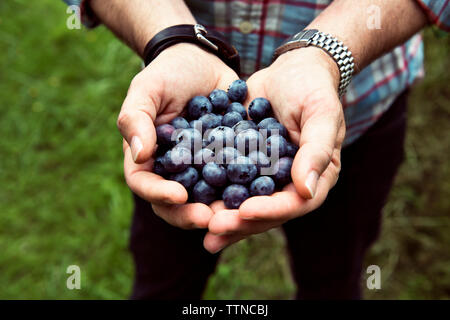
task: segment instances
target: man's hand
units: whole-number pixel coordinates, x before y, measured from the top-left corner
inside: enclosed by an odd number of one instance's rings
[[[124,138],[124,167],[125,177],[130,189],[142,198],[150,202],[156,214],[171,224],[185,229],[196,228],[206,228],[213,213],[210,207],[200,203],[192,204],[185,204],[188,198],[188,194],[183,186],[177,182],[166,180],[151,172],[153,160],[152,156],[156,146],[156,136],[155,127],[159,125],[170,121],[181,113],[189,99],[197,95],[205,95],[217,88],[226,89],[229,84],[238,78],[235,72],[214,55],[193,44],[182,43],[171,47],[165,50],[148,66],[133,79],[123,105],[117,122],[118,127]]]
[[[251,197],[242,204],[238,210],[226,210],[221,201],[212,206],[215,212],[208,225],[209,231],[204,240],[204,247],[211,252],[217,252],[226,246],[252,234],[264,232],[289,220],[305,214],[319,207],[325,199],[329,191],[336,183],[340,169],[340,152],[345,133],[345,125],[342,108],[337,91],[339,80],[339,73],[334,60],[319,48],[310,47],[290,51],[280,56],[271,66],[256,73],[247,80],[249,91],[248,103],[256,97],[265,97],[271,102],[276,118],[286,127],[293,142],[300,146],[291,171],[293,182],[280,191],[270,196]]]

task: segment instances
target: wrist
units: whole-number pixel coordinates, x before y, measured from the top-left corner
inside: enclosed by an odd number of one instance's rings
[[[179,43],[188,43],[193,44],[205,51],[211,53],[220,59],[237,73],[240,73],[240,62],[239,55],[236,49],[228,43],[227,39],[219,32],[212,30],[208,30],[203,26],[199,24],[183,24],[166,28],[154,36],[145,47],[143,57],[146,66],[150,64],[157,56],[165,50]],[[186,54],[182,54],[181,58],[187,58]]]
[[[280,63],[284,63],[290,61],[295,65],[301,66],[306,63],[315,65],[321,67],[321,69],[326,70],[329,75],[330,84],[332,85],[334,89],[338,90],[340,81],[340,72],[336,63],[333,58],[320,48],[312,46],[308,46],[310,47],[305,47],[291,50],[280,55],[274,63],[275,64]]]
[[[182,0],[155,0],[151,1],[145,0],[110,0],[106,1],[102,0],[90,0],[89,5],[96,17],[109,28],[130,47],[134,50],[142,57],[146,45],[157,33],[166,28],[174,25],[183,24],[193,24],[197,23],[188,8]]]

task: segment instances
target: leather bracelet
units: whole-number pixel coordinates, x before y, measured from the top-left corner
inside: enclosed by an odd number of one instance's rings
[[[211,30],[206,31],[206,28],[199,24],[193,25],[186,24],[184,25],[178,25],[167,28],[158,33],[149,41],[144,50],[144,54],[143,54],[145,66],[149,65],[163,50],[173,45],[184,42],[196,44],[210,52],[216,55],[239,75],[240,73],[240,59],[237,50],[226,41],[221,33]]]

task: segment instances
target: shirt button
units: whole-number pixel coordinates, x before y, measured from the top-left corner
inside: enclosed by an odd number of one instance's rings
[[[240,31],[245,34],[248,34],[252,32],[253,30],[253,24],[251,22],[247,21],[242,21],[239,26]]]

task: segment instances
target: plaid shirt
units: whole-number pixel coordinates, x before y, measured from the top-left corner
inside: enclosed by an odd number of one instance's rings
[[[331,0],[185,0],[187,4],[200,24],[206,27],[223,33],[232,45],[236,47],[241,57],[241,77],[246,78],[259,69],[269,65],[274,51],[285,39],[303,29],[333,1]],[[397,96],[416,80],[424,76],[423,61],[423,44],[421,35],[417,34],[404,43],[375,61],[354,77],[345,95],[342,99],[347,129],[344,146],[353,142],[377,121],[391,105]],[[416,0],[426,13],[430,21],[435,24],[443,30],[450,31],[450,9],[449,0]],[[92,27],[99,23],[89,11],[86,0],[63,0],[67,3],[81,5],[82,19],[85,25]]]

